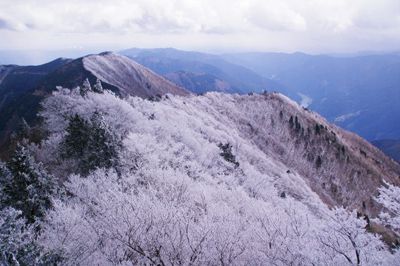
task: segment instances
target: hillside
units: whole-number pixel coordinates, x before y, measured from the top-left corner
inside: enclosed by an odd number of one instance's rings
[[[216,76],[211,74],[201,73],[197,73],[182,71],[176,71],[178,72],[173,72],[165,74],[164,77],[181,86],[195,93],[199,94],[211,91],[227,92],[227,93],[231,92],[240,91],[238,88],[232,87],[232,85],[225,81],[220,79]]]
[[[351,265],[358,262],[367,265],[392,265],[400,253],[392,255],[377,236],[366,231],[364,227],[371,228],[370,219],[380,212],[381,208],[374,197],[385,182],[399,185],[400,166],[362,139],[329,124],[317,114],[305,110],[284,96],[275,93],[248,96],[208,93],[203,96],[182,97],[169,95],[156,102],[134,97],[120,99],[107,92],[100,94],[90,92],[83,98],[77,90],[60,89],[44,101],[42,114],[50,134],[47,140],[33,149],[36,159],[43,163],[52,174],[65,182],[65,188],[72,196],[56,196],[55,207],[48,213],[39,242],[47,251],[60,253],[66,264],[95,264],[123,262],[128,265],[143,264],[226,264],[242,265],[247,263],[286,265],[328,264]],[[366,220],[356,218],[365,213]],[[96,139],[97,131],[104,132]],[[96,161],[89,160],[95,154]]]
[[[100,79],[103,83],[107,83],[117,88],[120,95],[125,96],[132,95],[130,96],[149,97],[169,93],[179,95],[188,95],[189,92],[161,77],[145,67],[126,57],[112,53],[103,53],[99,55],[91,55],[83,58],[83,64],[84,68],[96,77]]]

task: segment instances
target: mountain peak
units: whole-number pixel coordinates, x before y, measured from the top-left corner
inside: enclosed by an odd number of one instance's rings
[[[119,93],[123,96],[131,95],[135,96],[144,97],[144,98],[169,93],[180,95],[187,95],[191,93],[176,85],[143,66],[137,63],[133,60],[127,57],[111,52],[104,52],[97,55],[89,55],[82,58],[83,66],[84,68],[103,82],[105,82],[119,89]]]
[[[111,51],[110,51],[105,51],[98,54],[104,56],[106,55],[113,54],[115,53]]]

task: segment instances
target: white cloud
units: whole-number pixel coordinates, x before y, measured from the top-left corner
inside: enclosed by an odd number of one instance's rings
[[[207,49],[219,49],[276,50],[290,51],[301,50],[315,52],[321,52],[365,50],[388,50],[400,47],[400,1],[396,0],[222,0],[137,0],[133,1],[125,0],[50,1],[46,0],[0,0],[0,48],[12,48],[11,44],[23,48],[26,36],[34,36],[29,45],[39,48],[44,46],[57,48],[75,45],[108,45],[112,43],[124,46],[166,46],[171,45],[183,48],[194,48],[201,46]]]
[[[293,8],[283,1],[280,2],[276,1],[264,1],[260,0],[251,2],[245,14],[247,20],[255,25],[264,29],[275,31],[303,31],[307,29],[306,21],[302,14]]]

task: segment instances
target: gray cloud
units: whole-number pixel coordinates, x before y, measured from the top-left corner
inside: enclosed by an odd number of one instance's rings
[[[77,0],[61,1],[39,0],[2,0],[0,4],[0,37],[9,37],[9,43],[23,47],[24,43],[18,43],[28,36],[33,37],[30,44],[36,46],[46,45],[52,47],[82,45],[107,45],[111,43],[128,46],[134,40],[136,45],[151,46],[163,46],[179,44],[180,47],[196,48],[200,46],[208,48],[219,48],[223,45],[229,49],[270,50],[343,51],[358,49],[392,49],[400,46],[400,1],[396,0],[263,0],[171,0],[167,1],[153,0],[116,0],[112,1],[100,0],[81,1]],[[0,48],[7,48],[3,42]],[[95,41],[88,37],[95,37]]]

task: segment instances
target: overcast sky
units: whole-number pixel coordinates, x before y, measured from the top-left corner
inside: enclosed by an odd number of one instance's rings
[[[232,51],[283,51],[287,52],[300,51],[311,53],[336,53],[366,51],[400,51],[400,0],[211,0],[93,0],[48,1],[44,0],[0,0],[0,49],[31,49],[35,50],[62,49],[84,49],[113,50],[134,47],[174,47],[184,49],[227,52]]]

